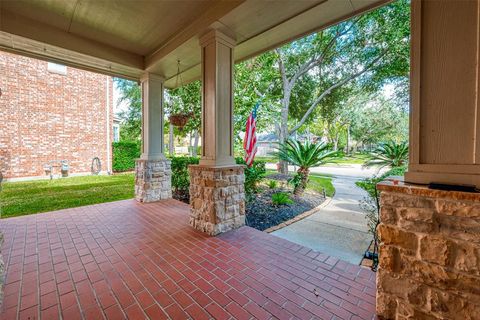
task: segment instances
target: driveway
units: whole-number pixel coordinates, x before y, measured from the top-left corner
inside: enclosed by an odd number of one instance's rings
[[[327,174],[334,176],[333,184],[336,190],[335,195],[328,205],[312,215],[302,220],[272,233],[277,236],[354,264],[359,264],[372,238],[367,232],[367,222],[365,218],[365,212],[359,207],[359,202],[367,195],[365,191],[355,185],[356,181],[371,176],[376,173],[376,169],[363,169],[360,164],[341,166],[328,166],[313,168],[311,172]]]

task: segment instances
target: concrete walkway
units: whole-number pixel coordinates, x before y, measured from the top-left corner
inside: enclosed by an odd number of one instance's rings
[[[312,215],[300,221],[272,233],[277,236],[346,261],[358,265],[372,238],[367,232],[367,222],[365,218],[365,214],[359,206],[359,201],[366,197],[366,192],[354,184],[357,180],[374,175],[376,170],[368,169],[362,169],[361,165],[350,165],[339,167],[322,167],[314,168],[312,172],[334,175],[333,184],[336,190],[334,197],[328,205]]]

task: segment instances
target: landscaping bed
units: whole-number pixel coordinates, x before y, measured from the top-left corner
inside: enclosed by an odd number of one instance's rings
[[[272,205],[272,195],[281,192],[286,192],[286,190],[282,188],[278,188],[274,189],[267,189],[260,192],[252,199],[246,203],[246,224],[249,226],[262,231],[271,227],[282,223],[318,206],[325,201],[324,195],[312,190],[307,190],[301,197],[297,197],[291,194],[290,198],[293,202],[292,204],[276,205]]]
[[[288,184],[288,180],[293,176],[289,175],[276,173],[272,173],[265,178],[261,186],[259,186],[257,193],[248,197],[246,203],[246,225],[262,231],[274,226],[278,225],[293,218],[322,204],[326,199],[326,195],[334,195],[329,187],[326,193],[324,188],[319,187],[318,181],[321,180],[324,185],[331,185],[331,179],[323,177],[313,177],[309,186],[301,197],[293,195],[293,188]],[[272,197],[279,193],[283,194],[290,199],[290,203],[280,204],[274,204]]]

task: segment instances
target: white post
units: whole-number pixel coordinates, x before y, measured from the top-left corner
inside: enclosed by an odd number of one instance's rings
[[[202,144],[202,151],[200,165],[217,166],[226,166],[235,164],[233,152],[233,51],[236,42],[231,38],[216,30],[212,30],[200,38],[200,43],[202,50]]]
[[[164,98],[164,78],[154,74],[146,73],[141,77],[142,97],[142,151],[141,160],[164,160],[164,112],[163,108]]]

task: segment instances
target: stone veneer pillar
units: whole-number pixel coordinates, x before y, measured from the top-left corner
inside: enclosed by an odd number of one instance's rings
[[[199,165],[193,165],[189,167],[190,177],[190,204],[191,208],[190,225],[196,229],[211,235],[216,235],[243,226],[245,221],[244,167],[235,164],[233,148],[233,63],[235,40],[217,30],[210,30],[200,38],[200,45],[202,49],[202,153]]]
[[[216,235],[245,225],[245,204],[244,181],[244,166],[209,167],[198,165],[189,165],[190,179],[190,202],[191,206],[190,225],[196,229],[211,235]]]
[[[164,155],[164,132],[163,128],[164,124],[163,96],[164,90],[164,79],[158,75],[147,73],[141,77],[142,95],[142,154],[140,159],[136,160],[135,169],[135,196],[137,201],[142,202],[151,202],[172,198],[171,183],[171,163]]]
[[[379,267],[377,275],[377,314],[382,319],[480,319],[480,194],[473,193],[438,191],[415,185],[410,185],[400,182],[397,186],[388,181],[378,185],[381,195],[381,223],[378,230],[381,241],[379,256]]]
[[[172,198],[171,179],[172,174],[171,171],[171,161],[166,159],[162,160],[147,160],[137,159],[135,166],[135,196],[137,201],[142,202],[152,202]]]

